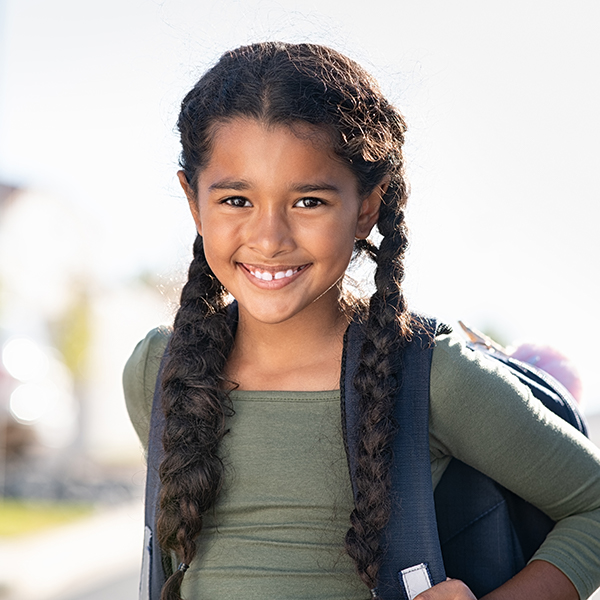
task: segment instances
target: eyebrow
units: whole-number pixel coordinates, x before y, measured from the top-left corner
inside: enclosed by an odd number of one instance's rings
[[[224,179],[216,182],[209,186],[209,191],[216,190],[230,190],[243,191],[249,189],[251,186],[247,181],[241,180]]]
[[[309,193],[323,191],[331,191],[337,193],[341,193],[338,187],[332,184],[325,182],[313,182],[315,183],[297,184],[291,186],[291,191],[299,193]],[[251,187],[250,183],[244,180],[225,179],[216,182],[209,186],[209,191],[218,190],[227,190],[244,191],[250,189]]]
[[[323,191],[330,191],[338,193],[341,192],[337,186],[324,182],[314,182],[316,183],[303,184],[299,184],[292,187],[292,191],[300,193],[307,193]]]

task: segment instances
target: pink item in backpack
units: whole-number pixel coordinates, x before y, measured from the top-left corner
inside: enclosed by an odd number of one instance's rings
[[[578,403],[581,402],[583,389],[581,380],[578,372],[575,366],[569,359],[551,346],[529,343],[522,343],[513,350],[509,355],[513,358],[528,363],[537,367],[548,373],[562,384],[573,396]]]

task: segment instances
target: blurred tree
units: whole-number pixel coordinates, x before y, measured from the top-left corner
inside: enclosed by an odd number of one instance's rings
[[[54,345],[60,353],[65,364],[73,378],[73,389],[78,408],[78,424],[76,438],[73,444],[79,451],[77,455],[81,458],[86,454],[88,432],[89,428],[89,410],[86,384],[89,374],[90,351],[92,344],[93,331],[92,326],[92,305],[88,286],[80,281],[74,281],[72,285],[71,301],[58,319],[51,323],[49,328],[52,336]]]
[[[64,362],[72,374],[75,382],[85,379],[92,336],[91,315],[91,305],[88,292],[80,287],[73,295],[73,300],[67,308],[51,327],[54,345],[62,355]]]

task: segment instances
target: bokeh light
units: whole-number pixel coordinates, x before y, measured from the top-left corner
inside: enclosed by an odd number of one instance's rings
[[[58,390],[56,386],[50,382],[38,383],[31,382],[22,384],[15,389],[11,395],[9,406],[11,413],[17,421],[26,424],[32,423],[39,420],[55,408],[58,394]]]
[[[4,345],[2,353],[2,361],[8,373],[16,379],[22,382],[29,382],[43,379],[48,373],[49,366],[48,357],[40,347],[34,342],[27,338],[13,338]]]

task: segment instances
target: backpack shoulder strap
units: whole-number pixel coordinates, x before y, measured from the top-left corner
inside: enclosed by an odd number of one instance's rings
[[[168,346],[161,361],[156,382],[152,407],[147,456],[147,469],[145,499],[145,524],[143,557],[139,593],[139,600],[159,600],[162,588],[171,571],[170,561],[163,553],[158,543],[155,529],[160,489],[160,480],[158,471],[163,455],[162,437],[165,421],[160,394],[163,368],[168,350]]]
[[[433,496],[429,450],[428,420],[429,412],[429,383],[433,344],[436,328],[436,320],[417,317],[413,339],[405,347],[399,356],[397,376],[400,385],[396,395],[394,417],[399,429],[393,443],[394,467],[392,471],[391,493],[393,504],[390,520],[383,533],[384,560],[380,570],[378,593],[383,600],[404,598],[410,600],[423,590],[446,579],[439,542]],[[347,331],[341,380],[342,418],[353,491],[356,496],[355,475],[358,438],[359,398],[352,382],[359,362],[363,338],[362,329],[358,323],[353,322]]]

